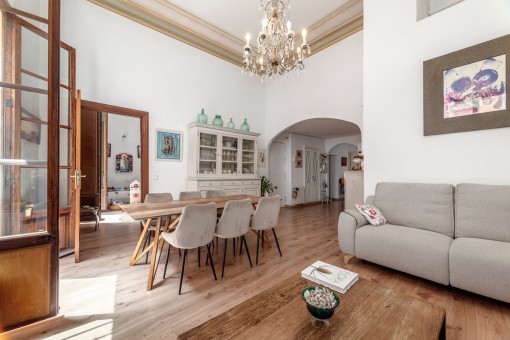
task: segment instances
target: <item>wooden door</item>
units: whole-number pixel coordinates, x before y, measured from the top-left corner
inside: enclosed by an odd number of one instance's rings
[[[73,192],[72,196],[73,196],[72,216],[74,231],[74,247],[75,261],[76,263],[80,262],[80,219],[81,203],[80,199],[81,193],[81,182],[82,178],[81,167],[81,94],[79,90],[75,91],[75,107],[74,128],[73,149],[75,150],[73,159],[74,167],[74,175],[70,176],[74,179],[72,188]]]
[[[5,329],[11,329],[56,315],[58,310],[59,202],[60,184],[59,180],[60,92],[60,0],[35,1],[20,1],[0,0],[0,22],[2,34],[0,60],[1,72],[0,87],[1,91],[0,112],[0,310],[0,326]]]

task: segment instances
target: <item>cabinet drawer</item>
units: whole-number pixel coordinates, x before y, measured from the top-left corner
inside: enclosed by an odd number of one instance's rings
[[[221,181],[199,181],[198,184],[199,187],[216,187],[221,186]]]
[[[223,182],[222,180],[222,185],[225,186],[242,186],[242,181],[230,180],[224,180]]]
[[[248,181],[244,181],[243,184],[246,185],[260,185],[260,180],[252,180]]]

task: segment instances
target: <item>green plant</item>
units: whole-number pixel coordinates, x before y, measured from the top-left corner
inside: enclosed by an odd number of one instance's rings
[[[274,186],[269,179],[268,179],[264,176],[262,176],[261,179],[261,193],[263,197],[266,193],[269,194],[273,192],[273,191],[277,189],[277,186]]]

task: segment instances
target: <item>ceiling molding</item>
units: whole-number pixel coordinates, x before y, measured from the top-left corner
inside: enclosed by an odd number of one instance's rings
[[[240,39],[171,3],[164,0],[88,0],[88,1],[180,41],[234,64],[241,67],[243,66],[242,54],[244,42]],[[351,0],[309,27],[309,44],[311,45],[312,55],[363,29],[363,0]],[[302,41],[300,33],[296,35],[296,41]]]

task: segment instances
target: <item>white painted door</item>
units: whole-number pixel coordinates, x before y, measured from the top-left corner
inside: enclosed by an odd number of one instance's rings
[[[319,182],[320,176],[319,172],[320,160],[319,150],[305,147],[304,168],[305,169],[304,174],[305,198],[305,202],[315,202],[320,200],[320,187]]]
[[[281,206],[284,206],[286,201],[285,192],[285,183],[286,179],[285,172],[285,144],[278,142],[273,142],[269,150],[269,175],[268,177],[271,181],[277,188],[271,195],[280,195],[281,199]]]

